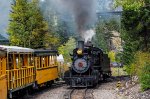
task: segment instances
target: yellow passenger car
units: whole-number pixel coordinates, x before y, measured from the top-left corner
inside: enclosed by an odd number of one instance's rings
[[[5,51],[1,50],[1,47],[0,49],[0,98],[3,99],[7,99],[7,82],[6,69],[6,55]]]
[[[15,95],[18,95],[18,91],[19,92],[24,94],[24,91],[28,90],[28,88],[36,85],[41,85],[45,84],[47,85],[52,84],[53,81],[57,79],[58,79],[58,75],[57,56],[57,51],[47,50],[35,50],[28,48],[19,47],[15,46],[4,46],[0,45],[0,99],[7,99],[7,95],[10,99],[11,98]]]
[[[5,89],[4,90],[2,93],[4,95],[4,99],[5,99],[6,96],[5,95],[6,89],[9,96],[9,98],[12,98],[12,93],[17,91],[21,89],[27,88],[29,86],[33,85],[35,80],[35,68],[33,58],[34,60],[33,54],[34,50],[32,49],[19,47],[13,46],[4,46],[0,45],[0,49],[3,55],[3,57],[1,57],[1,65],[0,65],[2,69],[1,68],[2,73],[1,77],[2,76],[4,77],[0,79],[4,79],[0,82],[1,83],[0,86]],[[5,81],[6,83],[5,76],[6,74],[7,76],[7,88],[5,83],[4,85]],[[0,92],[1,94],[1,90]]]
[[[36,72],[36,83],[37,85],[46,84],[51,84],[54,80],[58,79],[58,73],[57,58],[57,53],[58,55],[57,51],[47,50],[35,50],[34,55],[35,60]]]

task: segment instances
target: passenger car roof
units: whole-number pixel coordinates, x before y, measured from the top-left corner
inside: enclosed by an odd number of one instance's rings
[[[39,49],[41,50],[34,50],[34,55],[37,56],[45,56],[54,55],[58,55],[58,51],[54,50],[50,50],[46,49],[47,50],[43,49]]]
[[[34,50],[30,48],[27,48],[15,46],[10,46],[0,45],[0,50],[8,52],[18,52],[16,53],[23,52],[34,52]]]

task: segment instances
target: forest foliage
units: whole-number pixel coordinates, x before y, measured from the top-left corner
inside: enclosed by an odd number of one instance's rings
[[[150,88],[149,83],[149,81],[150,73],[148,68],[150,68],[149,62],[148,62],[150,58],[149,56],[150,50],[150,17],[149,19],[150,13],[150,1],[148,0],[116,0],[116,5],[121,5],[123,8],[122,17],[121,24],[122,22],[121,28],[122,26],[121,35],[123,42],[124,40],[123,49],[122,58],[121,58],[124,64],[126,65],[127,71],[133,75],[137,75],[139,76],[141,85],[143,90]]]

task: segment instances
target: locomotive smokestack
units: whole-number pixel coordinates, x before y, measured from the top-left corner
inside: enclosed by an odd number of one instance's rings
[[[78,47],[77,45],[78,49],[82,49],[83,51],[84,47],[84,41],[78,41]]]

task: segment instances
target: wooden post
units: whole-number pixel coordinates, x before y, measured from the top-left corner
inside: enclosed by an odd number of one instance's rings
[[[18,62],[19,70],[21,68],[20,61],[20,52],[19,54]]]
[[[7,51],[7,70],[9,70],[9,59],[8,56],[9,58],[9,53]]]
[[[2,67],[3,63],[3,59],[2,61],[3,58],[0,58],[0,76],[1,76],[3,71]]]
[[[13,65],[14,69],[18,68],[16,66],[16,57],[14,51],[13,54]]]

